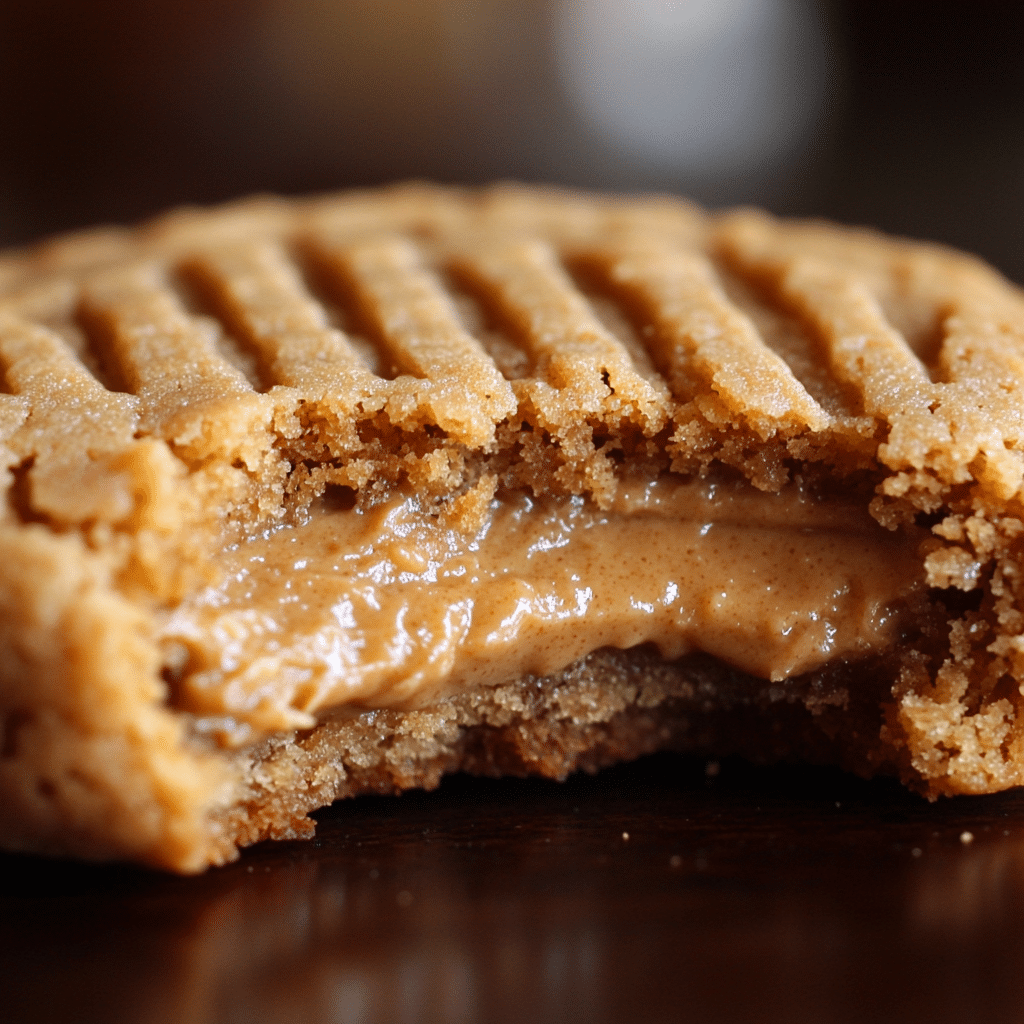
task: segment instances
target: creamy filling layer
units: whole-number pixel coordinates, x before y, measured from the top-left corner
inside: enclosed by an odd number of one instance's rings
[[[700,650],[757,677],[780,681],[837,659],[855,660],[893,645],[905,602],[924,582],[914,540],[885,531],[859,506],[809,499],[796,489],[772,496],[746,486],[661,480],[623,489],[613,507],[603,512],[581,498],[538,499],[524,494],[495,499],[479,532],[469,537],[421,511],[413,498],[399,498],[369,511],[318,509],[304,525],[288,527],[217,555],[222,581],[191,597],[161,622],[160,639],[180,668],[176,703],[197,716],[198,728],[228,743],[242,743],[270,731],[311,727],[319,714],[339,708],[412,708],[461,689],[496,684],[527,673],[552,674],[598,647],[654,643],[669,660]]]

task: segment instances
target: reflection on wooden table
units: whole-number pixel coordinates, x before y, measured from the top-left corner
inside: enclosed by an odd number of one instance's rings
[[[7,1021],[245,1022],[308,1021],[694,1020],[709,1021],[1017,1020],[1024,1010],[1019,971],[1024,949],[1024,793],[928,804],[887,782],[863,783],[829,770],[757,769],[731,760],[709,776],[703,762],[665,756],[567,783],[450,781],[438,793],[353,801],[322,813],[318,839],[309,844],[267,844],[247,852],[238,864],[191,879],[6,856],[0,889],[0,954]]]

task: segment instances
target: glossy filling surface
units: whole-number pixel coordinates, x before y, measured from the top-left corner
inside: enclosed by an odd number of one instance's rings
[[[654,643],[666,659],[701,650],[755,676],[780,681],[837,659],[855,660],[892,645],[907,598],[924,584],[913,539],[881,529],[860,505],[812,500],[794,489],[775,496],[737,485],[662,480],[622,489],[611,509],[599,510],[582,498],[539,499],[522,493],[494,499],[476,533],[470,536],[421,511],[414,499],[398,497],[367,512],[320,508],[302,525],[286,527],[218,555],[221,581],[186,601],[162,622],[161,641],[180,666],[176,703],[196,716],[199,730],[239,744],[268,731],[310,727],[321,714],[341,708],[412,708],[459,689],[497,684],[527,674],[548,675],[598,647]]]

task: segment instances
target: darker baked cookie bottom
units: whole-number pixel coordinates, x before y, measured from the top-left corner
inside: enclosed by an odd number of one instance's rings
[[[316,828],[307,813],[346,796],[436,787],[444,774],[460,771],[490,777],[535,775],[560,779],[577,770],[591,771],[660,750],[720,755],[739,754],[755,760],[835,763],[862,774],[902,774],[899,749],[881,738],[898,666],[891,656],[831,666],[777,683],[751,677],[707,655],[690,655],[675,661],[664,661],[650,644],[627,650],[600,648],[556,675],[525,677],[507,684],[457,695],[413,711],[378,710],[326,719],[311,730],[274,736],[234,757],[241,777],[233,805],[223,813],[219,825],[239,846],[267,839],[309,838]]]

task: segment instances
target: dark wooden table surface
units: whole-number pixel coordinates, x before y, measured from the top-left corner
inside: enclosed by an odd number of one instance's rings
[[[133,1022],[608,1021],[858,1021],[1000,1022],[1024,1019],[1024,793],[927,803],[887,781],[866,783],[830,770],[752,767],[736,760],[705,768],[704,761],[663,756],[565,783],[452,779],[436,793],[352,801],[321,812],[318,838],[310,843],[265,844],[245,853],[239,863],[193,878],[168,877],[126,868],[81,866],[10,855],[0,857],[0,1018],[7,1022]]]

